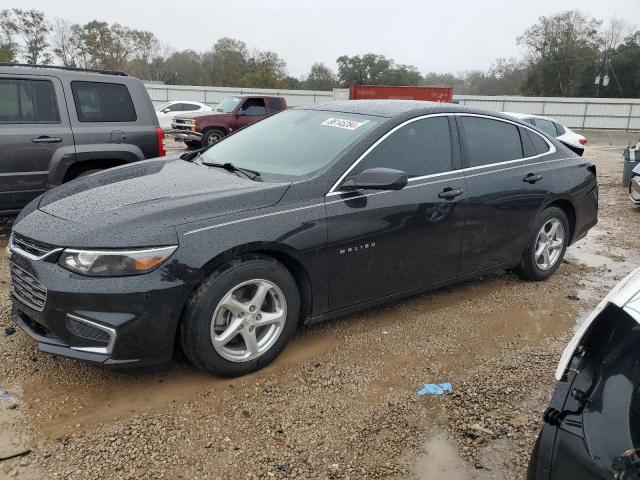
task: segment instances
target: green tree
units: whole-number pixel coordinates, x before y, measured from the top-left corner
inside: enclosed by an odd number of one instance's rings
[[[51,27],[50,23],[46,19],[44,13],[36,10],[29,10],[13,9],[15,20],[19,34],[22,38],[24,45],[24,57],[26,62],[30,64],[47,64],[51,62],[52,57],[47,51],[49,46],[48,37]]]
[[[192,50],[183,50],[185,51],[176,52],[169,56],[164,63],[164,82],[168,84],[197,85],[202,84],[201,79],[202,67],[200,54]]]
[[[16,61],[19,51],[19,46],[16,40],[18,29],[17,24],[12,11],[8,10],[2,10],[0,13],[0,62],[12,63]]]
[[[218,40],[214,45],[210,52],[205,53],[202,58],[202,62],[204,79],[206,84],[220,86],[237,86],[242,78],[246,75],[249,69],[248,65],[249,55],[247,47],[244,42],[231,38],[225,37]]]
[[[338,65],[338,79],[341,86],[348,87],[355,84],[374,85],[416,85],[422,82],[422,78],[416,67],[411,65],[395,65],[394,60],[373,53],[369,53],[364,55],[346,56],[346,55],[339,57],[336,61]]]
[[[309,74],[304,82],[304,88],[311,90],[331,90],[337,86],[337,79],[335,73],[323,63],[314,63],[312,66]]]
[[[517,43],[525,47],[528,53],[528,73],[523,89],[524,93],[546,96],[577,96],[592,93],[591,86],[598,68],[599,48],[599,31],[602,21],[585,17],[580,11],[572,10],[548,17],[540,17],[538,23],[530,27],[517,39]]]
[[[610,84],[607,91],[605,93],[609,96],[618,96],[626,98],[635,98],[640,97],[640,31],[636,31],[634,34],[629,36],[621,46],[620,44],[610,56],[610,76],[612,76],[611,82],[616,85]],[[620,89],[617,86],[619,81]]]

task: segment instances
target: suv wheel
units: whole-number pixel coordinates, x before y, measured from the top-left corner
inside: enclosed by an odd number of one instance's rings
[[[217,129],[213,129],[205,132],[202,139],[202,146],[209,146],[214,144],[218,142],[224,138],[225,134],[222,130]]]
[[[536,281],[547,279],[558,269],[568,245],[570,230],[567,216],[562,209],[555,207],[550,207],[541,212],[537,219],[533,234],[528,242],[519,265],[514,271],[525,279]]]
[[[277,357],[296,331],[300,308],[299,293],[294,279],[284,266],[271,257],[248,255],[236,259],[213,273],[202,283],[188,303],[182,325],[181,341],[184,352],[191,361],[202,370],[222,377],[235,377],[255,371],[267,365]]]

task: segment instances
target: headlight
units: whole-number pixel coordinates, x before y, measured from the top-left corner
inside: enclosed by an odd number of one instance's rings
[[[65,249],[60,256],[58,263],[65,268],[74,272],[90,276],[124,276],[148,273],[164,262],[176,250],[177,246],[129,250],[85,250]]]

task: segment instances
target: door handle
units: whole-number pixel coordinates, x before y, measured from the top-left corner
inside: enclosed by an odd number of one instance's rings
[[[448,187],[438,194],[438,197],[444,199],[451,200],[460,195],[464,192],[462,189],[455,189]]]
[[[61,143],[63,138],[59,137],[39,136],[41,137],[33,138],[31,141],[34,143]]]
[[[543,178],[543,176],[541,175],[537,175],[532,173],[528,173],[523,179],[523,181],[531,184],[535,183]]]

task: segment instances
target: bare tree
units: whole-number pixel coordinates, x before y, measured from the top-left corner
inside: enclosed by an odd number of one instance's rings
[[[53,24],[51,38],[53,50],[54,54],[59,58],[64,66],[74,67],[78,66],[77,62],[78,54],[79,53],[74,42],[72,26],[66,19],[56,18]]]

